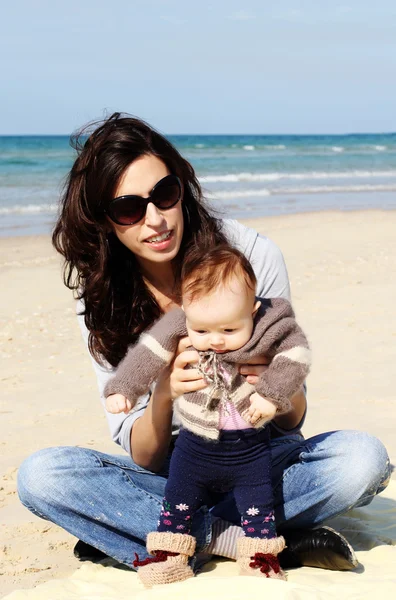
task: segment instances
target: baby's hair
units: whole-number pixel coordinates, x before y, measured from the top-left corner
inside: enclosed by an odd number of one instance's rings
[[[226,284],[235,276],[245,283],[247,288],[251,291],[255,292],[257,282],[255,274],[249,261],[240,251],[228,244],[222,244],[215,247],[208,248],[206,247],[196,246],[189,249],[184,259],[181,274],[181,291],[183,296],[188,296],[189,300],[192,301],[212,292],[219,287]]]

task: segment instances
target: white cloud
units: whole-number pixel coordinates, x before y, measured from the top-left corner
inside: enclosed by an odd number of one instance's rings
[[[167,15],[159,17],[162,18],[160,19],[175,25],[180,25],[186,23],[186,20],[180,18],[176,16],[165,16]]]
[[[243,10],[240,10],[226,17],[232,20],[243,21],[252,20],[256,18],[253,14]]]
[[[274,19],[281,20],[289,21],[298,20],[302,17],[303,13],[301,10],[297,9],[290,9],[292,10],[285,11],[281,13],[274,14]]]
[[[343,14],[348,13],[352,11],[352,7],[347,5],[340,5],[336,7],[336,12],[339,13]]]

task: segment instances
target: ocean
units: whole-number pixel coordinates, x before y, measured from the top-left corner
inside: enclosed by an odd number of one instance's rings
[[[221,214],[235,218],[251,218],[262,216],[329,210],[384,209],[396,209],[396,133],[388,134],[314,135],[170,135],[169,138],[194,167],[208,199]],[[31,235],[50,232],[56,216],[58,198],[75,155],[67,136],[2,136],[0,140],[0,236]]]

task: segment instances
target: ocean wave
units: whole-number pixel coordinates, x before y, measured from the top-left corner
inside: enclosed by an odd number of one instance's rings
[[[259,197],[290,194],[298,195],[303,194],[339,193],[358,192],[383,192],[396,191],[396,183],[394,184],[386,184],[346,185],[333,185],[311,186],[291,187],[270,189],[266,188],[258,189],[250,189],[230,191],[220,191],[210,194],[209,198],[216,200],[217,199],[225,200],[238,198]]]
[[[353,143],[349,144],[345,141],[343,145],[335,145],[316,143],[296,143],[293,141],[287,144],[266,143],[261,140],[255,141],[253,139],[254,143],[239,142],[221,143],[192,143],[181,147],[186,151],[202,151],[203,156],[208,152],[233,152],[239,150],[255,151],[267,155],[272,153],[277,154],[281,151],[287,155],[298,156],[330,156],[339,153],[363,155],[371,154],[375,155],[379,152],[396,152],[396,144],[385,145],[385,144],[372,144],[363,143],[359,144]]]
[[[282,194],[299,194],[322,193],[364,192],[377,192],[386,191],[384,192],[396,191],[396,183],[394,184],[381,184],[351,185],[339,186],[335,185],[313,186],[303,186],[300,188],[285,188],[274,190],[270,193],[279,195]]]
[[[220,199],[227,200],[228,199],[250,197],[254,197],[271,196],[271,191],[267,189],[259,189],[257,190],[251,190],[219,191],[213,194],[209,194],[209,198]]]
[[[240,149],[241,148],[245,150],[282,150],[286,149],[286,145],[282,144],[259,144],[261,143],[255,144],[242,144],[242,146],[236,143],[233,143],[229,146],[225,145],[220,147],[225,150],[229,148],[236,148]]]
[[[7,166],[34,166],[40,164],[40,163],[37,159],[33,159],[22,157],[12,157],[8,158],[3,156],[2,158],[1,165],[2,167]]]
[[[328,172],[312,171],[296,173],[285,172],[285,173],[278,172],[266,173],[255,173],[243,172],[232,174],[209,175],[200,177],[200,183],[210,183],[225,182],[234,183],[248,181],[252,182],[267,181],[277,181],[285,179],[297,180],[322,179],[371,178],[396,177],[396,170],[382,171],[374,171],[357,170],[353,171]]]
[[[19,214],[51,213],[52,214],[57,211],[57,205],[53,204],[42,204],[36,205],[31,204],[27,205],[15,205],[8,207],[0,207],[0,215]]]

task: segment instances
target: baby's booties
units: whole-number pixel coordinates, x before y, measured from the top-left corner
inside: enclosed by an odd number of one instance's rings
[[[240,574],[245,575],[258,576],[277,579],[286,580],[286,576],[279,564],[277,556],[285,547],[285,542],[284,537],[280,536],[275,538],[267,539],[247,537],[240,537],[237,541],[237,563],[240,568]]]
[[[194,576],[192,569],[188,564],[188,558],[192,556],[195,552],[196,540],[192,535],[168,532],[150,532],[147,537],[147,549],[149,553],[153,555],[153,558],[148,558],[140,563],[136,562],[135,566],[139,566],[138,576],[145,587],[149,588],[155,585],[179,582]]]

